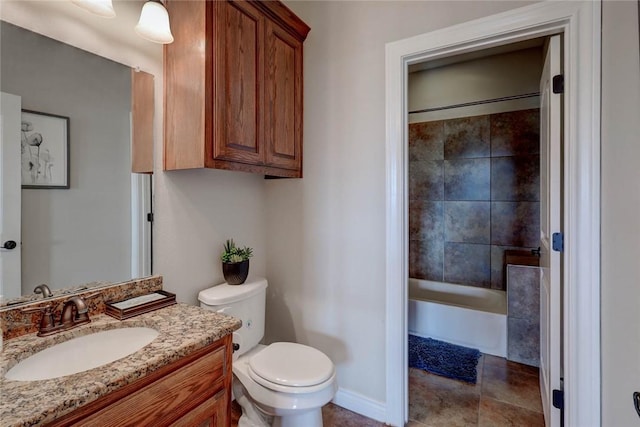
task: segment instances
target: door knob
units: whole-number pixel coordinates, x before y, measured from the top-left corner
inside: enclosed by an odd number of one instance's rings
[[[8,250],[13,250],[15,247],[16,249],[17,244],[16,242],[12,240],[9,240],[4,242],[2,248]]]

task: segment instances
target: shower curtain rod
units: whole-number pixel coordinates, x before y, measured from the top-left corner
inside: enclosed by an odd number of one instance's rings
[[[450,109],[471,106],[480,105],[490,103],[513,100],[535,97],[540,95],[539,91],[525,94],[509,96],[484,100],[451,105],[447,106],[430,108],[412,111],[408,112],[411,114],[431,112]]]

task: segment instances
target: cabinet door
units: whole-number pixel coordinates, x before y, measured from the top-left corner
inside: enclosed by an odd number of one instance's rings
[[[264,163],[262,120],[260,114],[263,102],[262,79],[264,67],[263,43],[264,31],[264,19],[256,7],[246,1],[232,1],[224,0],[215,2],[213,35],[215,46],[212,57],[214,73],[213,80],[213,130],[213,160],[226,160],[257,165]]]
[[[131,93],[132,99],[131,128],[131,153],[132,173],[153,173],[153,151],[154,131],[153,133],[155,104],[154,99],[154,76],[148,73],[142,71],[132,70],[131,74],[132,78],[132,86]]]
[[[267,20],[266,24],[266,30],[265,111],[265,134],[266,164],[270,166],[301,171],[302,157],[302,116],[303,110],[302,99],[302,43],[275,23]]]
[[[226,418],[226,410],[219,413],[226,402],[225,375],[231,376],[230,367],[227,361],[227,347],[220,347],[214,351],[207,353],[185,366],[179,368],[163,376],[154,382],[133,392],[129,392],[126,387],[113,394],[120,398],[105,407],[86,416],[81,415],[78,423],[85,427],[94,427],[151,426],[166,426],[179,421],[172,421],[183,416],[188,420],[198,419],[202,423],[207,417]],[[181,414],[198,399],[208,395],[214,397],[197,406],[192,414]],[[126,393],[123,397],[117,396],[119,393]],[[135,388],[134,384],[128,388]]]
[[[227,427],[227,395],[224,389],[217,394],[213,396],[175,422],[171,424],[171,427]]]

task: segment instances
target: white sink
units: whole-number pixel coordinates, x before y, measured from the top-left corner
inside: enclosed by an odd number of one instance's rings
[[[21,381],[32,381],[49,379],[61,377],[81,372],[98,367],[122,358],[134,353],[154,340],[160,333],[154,329],[143,327],[132,327],[107,330],[75,338],[45,349],[27,358],[10,369],[5,375],[5,379]]]

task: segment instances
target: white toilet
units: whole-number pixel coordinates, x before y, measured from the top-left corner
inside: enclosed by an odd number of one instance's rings
[[[239,426],[269,426],[269,419],[273,417],[273,427],[322,427],[321,407],[332,400],[337,390],[335,367],[330,359],[317,349],[297,343],[279,342],[267,346],[258,344],[264,335],[265,325],[265,308],[267,281],[261,278],[255,278],[241,285],[222,284],[203,290],[198,294],[201,307],[214,311],[225,313],[241,319],[243,324],[241,328],[233,333],[233,343],[240,345],[233,355],[234,397],[243,408],[243,414]]]

